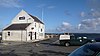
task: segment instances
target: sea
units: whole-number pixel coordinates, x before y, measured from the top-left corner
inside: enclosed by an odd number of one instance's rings
[[[97,41],[98,42],[100,42],[100,33],[48,33],[51,34],[59,34],[59,35],[63,34],[67,34],[74,35],[76,37],[87,37],[89,39],[93,39]]]

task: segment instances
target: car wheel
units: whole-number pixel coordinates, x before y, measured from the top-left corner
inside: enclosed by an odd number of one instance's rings
[[[65,43],[65,46],[69,46],[70,44],[69,43]]]

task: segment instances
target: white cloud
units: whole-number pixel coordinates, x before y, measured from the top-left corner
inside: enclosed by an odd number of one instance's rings
[[[88,19],[82,20],[80,28],[82,29],[85,28],[83,29],[88,29],[97,30],[98,28],[99,26],[100,28],[100,18],[96,18],[98,19]]]
[[[56,8],[54,7],[56,6],[44,4],[40,4],[35,7],[39,8],[50,9]]]
[[[91,17],[96,18],[100,17],[100,11],[95,9],[91,9],[89,13],[88,13]],[[87,14],[87,16],[88,16],[88,15]]]
[[[17,8],[21,7],[21,4],[20,6],[18,0],[0,0],[0,6],[7,7],[17,7]]]
[[[70,28],[72,26],[67,22],[63,22],[62,25],[63,26],[67,28]]]
[[[35,7],[42,8],[46,6],[46,4],[45,4],[40,4]]]
[[[81,13],[82,15],[80,16],[84,16],[84,13],[85,13],[85,17],[84,18],[78,26],[77,28],[80,29],[78,28],[83,29],[90,29],[94,30],[98,29],[99,26],[100,28],[100,11],[99,11],[95,9],[90,9],[90,11],[86,13],[86,12],[82,13],[84,12]],[[89,18],[89,19],[88,20],[88,18]]]
[[[91,7],[89,8],[94,8],[98,10],[100,10],[100,0],[87,0],[87,6]]]
[[[78,30],[80,30],[81,26],[81,24],[78,24]]]
[[[72,32],[78,33],[82,32],[80,33],[84,32],[82,33],[100,33],[100,12],[99,11],[95,9],[91,9],[90,11],[86,12],[81,12],[81,17],[85,18],[83,19],[82,19],[80,23],[76,25],[76,28],[75,25],[73,27],[70,23],[66,22],[62,22],[62,23],[59,27],[55,28],[60,32],[69,32],[74,33]],[[88,15],[89,14],[91,15]]]
[[[70,23],[66,22],[61,22],[63,23],[59,26],[58,26],[56,30],[64,32],[63,31],[71,30],[71,26],[72,27]]]
[[[77,33],[92,33],[90,32],[95,33],[100,33],[100,18],[96,18],[98,19],[85,19],[81,21],[81,23],[76,26],[76,27],[71,25],[70,23],[66,22],[62,22],[62,24],[57,27],[56,30],[56,31],[60,32],[64,32]]]
[[[80,15],[81,17],[85,17],[85,12],[81,12]]]
[[[94,11],[94,9],[91,9],[91,11]]]
[[[99,30],[100,26],[100,11],[96,8],[98,7],[94,8],[93,8],[86,12],[83,12],[83,10],[80,14],[82,15],[80,15],[83,19],[81,21],[77,26],[76,29],[77,27],[78,31],[89,32],[96,32],[96,31],[99,32],[100,32],[100,28]],[[94,1],[92,0],[91,0],[92,2]],[[97,30],[98,30],[99,31],[97,31]]]
[[[51,9],[55,8],[55,6],[49,6],[46,8]]]

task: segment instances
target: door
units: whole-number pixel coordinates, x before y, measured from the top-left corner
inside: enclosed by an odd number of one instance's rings
[[[32,40],[32,32],[29,32],[30,40]]]
[[[35,40],[36,38],[36,31],[35,33]]]

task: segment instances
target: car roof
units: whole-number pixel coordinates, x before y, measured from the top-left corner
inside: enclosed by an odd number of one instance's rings
[[[88,43],[80,47],[78,49],[75,50],[72,53],[67,56],[74,56],[77,55],[80,56],[79,54],[81,53],[84,56],[83,54],[85,54],[85,52],[87,52],[87,50],[92,50],[93,52],[100,52],[100,42],[96,42],[96,43]],[[90,54],[92,55],[93,53]],[[79,52],[81,52],[79,53]],[[83,53],[82,52],[83,52]]]
[[[90,49],[94,51],[100,51],[100,42],[95,42],[97,43],[89,43],[84,45],[84,46],[89,48]]]

